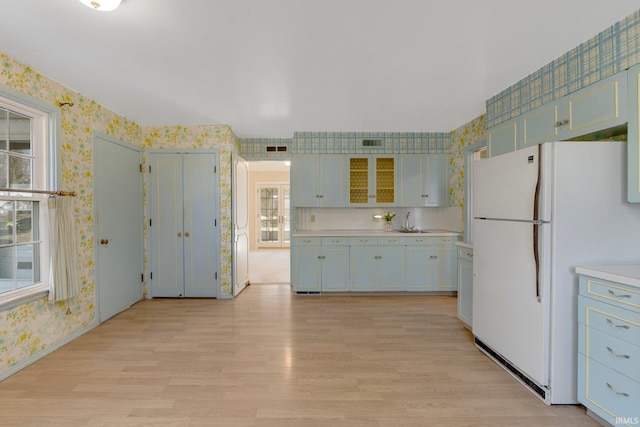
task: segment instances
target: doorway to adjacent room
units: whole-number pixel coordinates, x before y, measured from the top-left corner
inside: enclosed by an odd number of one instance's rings
[[[289,189],[290,179],[289,166],[283,161],[254,161],[249,163],[249,188],[253,193],[253,197],[249,197],[249,208],[250,228],[249,274],[250,284],[290,283],[290,200]]]

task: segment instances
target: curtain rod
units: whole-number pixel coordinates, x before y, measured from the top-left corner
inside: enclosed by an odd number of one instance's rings
[[[45,194],[61,196],[69,196],[74,197],[77,195],[75,191],[52,191],[42,190],[14,189],[0,188],[0,192],[7,192],[28,193],[32,193]]]

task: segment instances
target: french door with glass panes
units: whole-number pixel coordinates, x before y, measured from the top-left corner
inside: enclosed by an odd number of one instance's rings
[[[290,197],[289,184],[257,183],[257,196],[256,205],[257,211],[258,247],[290,247]]]

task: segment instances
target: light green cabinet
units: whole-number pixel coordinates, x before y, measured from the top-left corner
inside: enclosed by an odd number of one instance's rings
[[[456,254],[454,245],[458,237],[432,237],[420,235],[406,238],[406,259],[404,268],[406,272],[406,291],[457,291]]]
[[[510,152],[515,151],[518,143],[518,135],[521,119],[515,118],[487,130],[487,148],[489,157],[493,157]]]
[[[628,176],[627,185],[627,200],[630,202],[640,202],[640,64],[633,67],[628,70],[628,118],[629,116],[628,125],[627,160],[627,172]]]
[[[293,171],[291,180],[293,204],[297,207],[344,207],[346,203],[346,186],[345,182],[346,168],[346,158],[341,155],[310,155],[308,156],[298,156],[294,158],[292,163]]]
[[[321,272],[321,290],[325,292],[345,292],[349,290],[349,252],[348,239],[345,237],[322,237]]]
[[[348,205],[354,207],[359,207],[378,206],[382,207],[391,206],[396,206],[397,202],[396,190],[397,172],[397,157],[394,155],[362,155],[360,156],[350,156],[347,161],[348,165],[348,186],[349,190],[348,199]]]
[[[424,207],[449,206],[449,190],[448,186],[449,180],[449,155],[439,154],[432,154],[430,155],[402,155],[398,156],[399,170],[399,201],[398,205],[404,207]]]
[[[623,71],[588,86],[491,128],[487,132],[489,155],[492,157],[529,146],[551,141],[559,141],[584,138],[589,140],[598,139],[621,132],[628,119],[628,96],[627,89],[633,85],[628,79],[628,73]]]
[[[310,237],[306,238],[300,237],[294,239],[291,250],[292,274],[292,282],[295,293],[320,293],[321,289],[322,272],[321,257],[322,253],[321,238],[317,237]]]
[[[616,282],[580,274],[579,279],[578,316],[578,401],[594,413],[612,425],[637,425],[640,405],[640,373],[638,362],[640,358],[640,288]]]
[[[350,239],[351,251],[350,261],[351,271],[350,290],[354,292],[371,291],[404,291],[403,266],[404,248],[402,238],[392,238],[398,240],[397,244],[382,237],[359,237]]]
[[[292,282],[295,293],[300,293],[341,292],[348,291],[349,285],[349,246],[346,238],[342,237],[299,237],[294,239],[292,249]]]
[[[472,311],[473,291],[473,249],[466,247],[457,247],[457,268],[458,292],[457,296],[458,304],[458,318],[470,328],[472,328],[472,323],[473,315]]]

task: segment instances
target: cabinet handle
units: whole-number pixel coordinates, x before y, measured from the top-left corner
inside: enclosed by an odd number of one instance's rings
[[[616,325],[614,322],[607,318],[606,320],[607,324],[608,324],[612,327],[619,328],[628,329],[631,327],[628,325]]]
[[[177,235],[177,237],[182,237],[182,233],[180,232],[178,232]]]
[[[437,256],[433,255],[432,256],[431,254],[430,259],[437,259]]]
[[[185,232],[184,235],[185,237],[189,237],[190,235],[190,233],[189,232]]]
[[[628,359],[631,357],[628,355],[622,354],[618,354],[614,352],[611,348],[607,346],[606,348],[607,350],[613,358],[614,357]]]
[[[610,295],[615,298],[631,298],[632,296],[628,294],[617,294],[611,290],[608,290],[609,295]]]
[[[312,241],[310,240],[303,240],[303,243],[309,243]]]
[[[109,242],[109,240],[107,239],[101,239],[100,242],[101,245],[107,245]]]
[[[619,392],[614,389],[609,383],[606,383],[606,384],[610,391],[616,395],[622,396],[625,397],[629,397],[629,394],[624,392]]]

